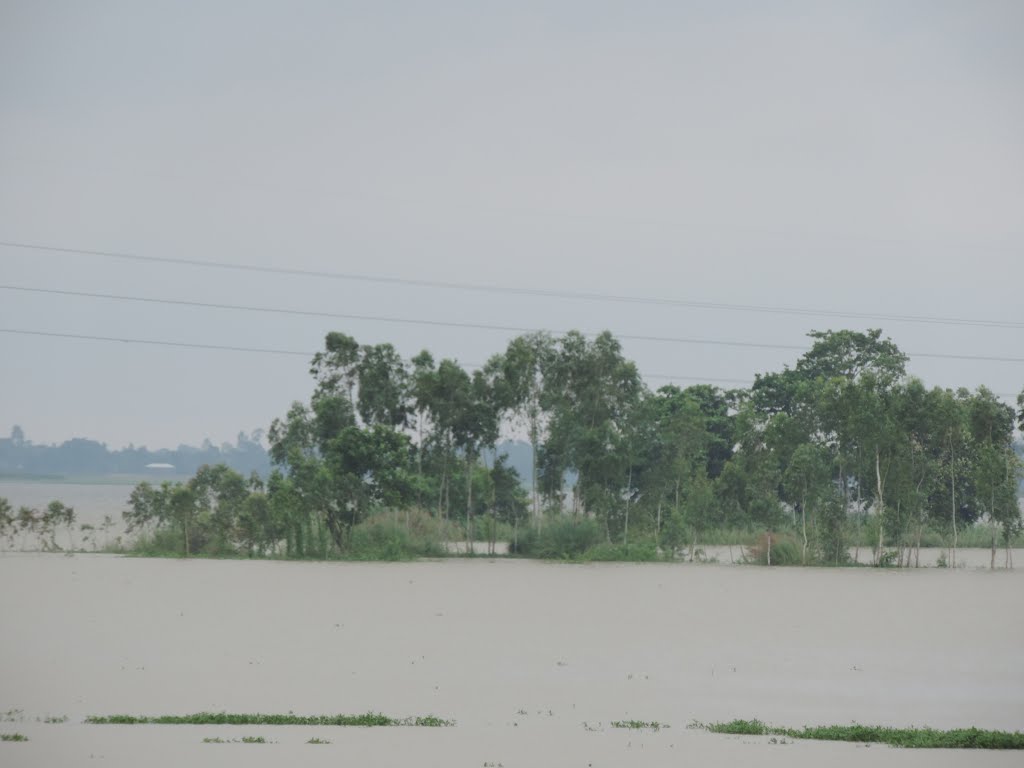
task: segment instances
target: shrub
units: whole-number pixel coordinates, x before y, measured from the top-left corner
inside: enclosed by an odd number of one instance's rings
[[[515,551],[516,554],[546,559],[579,559],[588,550],[599,544],[603,538],[603,533],[596,520],[585,518],[558,517],[548,520],[539,532],[533,529],[520,533]]]
[[[384,560],[395,561],[442,555],[443,550],[435,521],[422,511],[414,510],[400,514],[396,517],[393,513],[383,512],[373,516],[353,528],[346,546],[345,556],[358,560]]]
[[[647,562],[659,560],[659,554],[654,541],[640,541],[628,545],[601,543],[588,549],[580,555],[580,559],[598,562],[605,561],[620,561]]]
[[[770,561],[771,566],[782,565],[800,565],[802,561],[802,544],[791,535],[774,533],[770,534],[765,533],[760,536],[755,543],[747,548],[747,555],[750,561],[762,565],[768,565],[769,535],[771,536]]]

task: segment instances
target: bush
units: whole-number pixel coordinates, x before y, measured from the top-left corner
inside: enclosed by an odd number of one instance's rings
[[[629,545],[601,543],[586,550],[579,559],[598,562],[605,561],[619,561],[648,562],[658,560],[659,554],[654,541],[640,541]]]
[[[598,545],[603,540],[603,532],[595,519],[560,517],[547,520],[539,532],[533,529],[521,532],[518,539],[518,545],[513,548],[516,554],[545,559],[580,559],[586,551]]]
[[[771,533],[771,565],[800,565],[802,561],[802,545],[792,535]],[[747,548],[747,555],[749,560],[759,565],[768,565],[769,534],[765,533],[760,536],[755,543]]]
[[[152,557],[179,557],[184,555],[184,545],[181,531],[174,528],[166,527],[157,529],[151,532],[139,535],[129,547],[129,551],[135,554]]]
[[[354,527],[346,544],[345,557],[358,560],[385,560],[390,561],[409,560],[421,557],[442,556],[444,552],[435,522],[426,514],[417,509],[396,516],[389,512],[381,512]]]

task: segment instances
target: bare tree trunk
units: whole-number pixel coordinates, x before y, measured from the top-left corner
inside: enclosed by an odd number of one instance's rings
[[[466,471],[467,469],[467,497],[466,520],[467,553],[473,554],[472,524],[472,471],[471,454],[467,449]]]
[[[952,549],[950,563],[950,567],[956,568],[956,556],[958,540],[958,534],[956,516],[955,487],[955,477],[956,473],[955,464],[955,454],[952,439],[952,433],[949,438],[951,462],[950,466],[951,484],[951,505],[953,536]]]
[[[630,502],[633,468],[631,464],[629,471],[627,486],[627,492],[625,512],[624,531],[623,545],[628,549],[628,534],[629,524]]]
[[[802,525],[803,544],[802,551],[802,564],[806,566],[806,557],[808,546],[807,526],[806,517],[806,494],[804,496],[801,503]]]
[[[876,446],[875,454],[876,462],[876,484],[878,503],[879,531],[878,547],[876,557],[876,565],[881,567],[883,552],[884,522],[884,486],[880,469],[880,449]]]
[[[767,535],[767,565],[770,566],[771,564],[771,558],[772,536],[770,529]]]
[[[539,531],[541,524],[541,515],[538,490],[538,475],[537,456],[539,439],[538,438],[538,429],[536,425],[536,419],[532,417],[531,422],[531,479],[531,493],[534,522]]]
[[[659,498],[657,509],[656,536],[656,547],[660,548],[660,540],[661,518],[662,502]]]

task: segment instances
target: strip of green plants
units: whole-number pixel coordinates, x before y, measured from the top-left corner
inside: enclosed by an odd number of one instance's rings
[[[303,725],[326,726],[393,726],[446,727],[455,726],[455,721],[431,715],[418,717],[395,718],[379,713],[370,712],[357,715],[325,715],[303,716],[291,714],[246,714],[201,712],[186,715],[139,716],[127,715],[90,716],[85,719],[86,724],[120,725],[154,724],[167,725]]]
[[[22,734],[18,733],[6,733],[4,734],[0,734],[0,741],[7,742],[23,742],[28,741],[28,738]]]
[[[1024,749],[1024,733],[988,730],[973,728],[946,730],[927,728],[897,728],[860,725],[856,724],[808,727],[798,729],[775,727],[755,719],[751,720],[735,720],[725,723],[694,723],[692,727],[700,728],[717,733],[748,735],[773,735],[801,739],[843,741],[863,743],[882,743],[897,747],[916,748],[973,749]]]
[[[614,721],[609,724],[613,727],[618,728],[644,730],[651,730],[658,731],[664,728],[670,727],[657,721],[623,720],[625,721]]]

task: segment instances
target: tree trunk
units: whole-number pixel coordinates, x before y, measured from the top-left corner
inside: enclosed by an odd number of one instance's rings
[[[808,546],[807,526],[806,515],[806,496],[804,496],[801,503],[802,527],[803,542],[802,553],[802,564],[806,566],[806,557]]]
[[[884,522],[884,485],[880,469],[880,449],[876,446],[875,454],[876,462],[876,487],[878,503],[879,531],[878,547],[876,557],[876,565],[881,567],[883,552]]]
[[[772,535],[769,529],[767,536],[767,565],[771,567],[771,557]]]
[[[631,464],[629,471],[627,486],[627,492],[625,512],[624,533],[623,546],[628,549],[628,534],[629,524],[630,502],[633,468]]]
[[[539,440],[538,437],[538,429],[534,418],[531,424],[531,493],[534,522],[538,531],[541,525],[541,515],[538,490],[538,477],[537,456]]]
[[[467,553],[473,554],[472,525],[472,471],[471,454],[467,450],[467,459],[466,463],[467,477],[467,498],[466,521]]]
[[[956,557],[958,538],[956,515],[955,488],[955,477],[956,473],[955,466],[955,454],[952,441],[952,434],[949,438],[951,462],[950,466],[951,484],[951,503],[952,521],[953,537],[950,567],[956,568]]]

